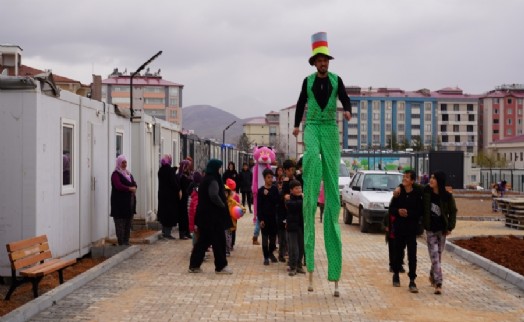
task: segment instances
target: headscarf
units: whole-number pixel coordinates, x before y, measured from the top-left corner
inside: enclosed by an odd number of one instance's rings
[[[198,185],[199,184],[201,183],[202,179],[202,175],[198,172],[194,172],[193,175],[193,180],[194,184]]]
[[[190,169],[190,161],[186,160],[182,160],[180,163],[179,167],[178,174],[179,177],[183,176],[187,176]]]
[[[167,165],[171,166],[172,162],[172,158],[171,155],[167,154],[166,154],[162,157],[161,162],[161,164],[162,166]]]
[[[131,181],[131,174],[127,169],[123,169],[121,168],[123,161],[127,161],[126,157],[123,155],[119,155],[116,160],[116,162],[115,171],[116,171],[126,178],[130,183]]]
[[[449,192],[447,192],[445,187],[446,183],[446,175],[443,171],[437,170],[433,172],[434,179],[435,178],[436,179],[438,188],[439,196],[442,200],[447,200],[450,196]]]
[[[219,185],[223,185],[223,182],[220,174],[219,171],[223,164],[221,160],[215,159],[210,159],[208,163],[207,164],[205,171],[206,175],[216,176],[215,177],[216,179],[219,184]]]

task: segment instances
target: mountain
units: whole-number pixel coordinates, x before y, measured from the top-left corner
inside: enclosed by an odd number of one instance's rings
[[[211,138],[216,140],[221,143],[222,141],[223,130],[234,121],[236,121],[225,133],[225,143],[237,144],[239,138],[243,132],[243,124],[252,118],[241,119],[230,113],[213,106],[207,105],[192,105],[183,108],[182,113],[182,127],[186,130],[193,130],[195,134],[202,138]]]

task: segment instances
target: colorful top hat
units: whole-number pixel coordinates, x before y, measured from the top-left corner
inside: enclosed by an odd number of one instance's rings
[[[309,59],[309,63],[310,65],[314,65],[315,59],[318,55],[323,55],[327,57],[329,60],[333,59],[335,58],[329,55],[329,51],[327,39],[327,33],[325,32],[319,32],[317,33],[316,33],[311,36],[312,48],[312,55]]]

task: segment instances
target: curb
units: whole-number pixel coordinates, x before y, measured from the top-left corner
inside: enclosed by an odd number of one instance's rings
[[[446,242],[446,250],[459,256],[465,260],[480,267],[522,290],[524,290],[524,276],[523,276],[500,265],[475,253],[465,249],[452,243],[453,241],[458,240],[469,239],[473,237],[481,237],[494,236],[492,235],[481,235],[477,236],[465,236],[461,237],[449,238]],[[499,237],[498,235],[493,237]]]
[[[71,293],[107,271],[118,264],[129,258],[141,250],[139,246],[131,246],[109,258],[105,261],[70,280],[66,281],[62,284],[46,293],[43,294],[0,318],[0,321],[8,321],[12,322],[25,321],[29,320],[40,312],[56,304],[55,303]]]

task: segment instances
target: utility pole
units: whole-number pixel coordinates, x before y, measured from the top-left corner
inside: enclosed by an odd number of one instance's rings
[[[131,74],[130,81],[130,105],[131,121],[132,121],[134,117],[133,100],[133,78],[149,64],[155,59],[162,54],[162,51],[159,51],[158,53],[153,56],[147,61],[140,66],[136,71]]]

